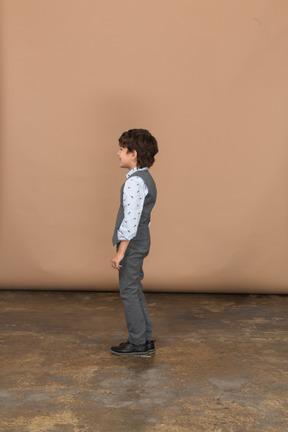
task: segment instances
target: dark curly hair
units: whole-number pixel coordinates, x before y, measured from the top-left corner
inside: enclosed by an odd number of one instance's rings
[[[157,141],[151,134],[148,130],[142,129],[132,129],[125,132],[120,136],[119,141],[119,145],[124,148],[128,148],[128,152],[133,152],[135,149],[137,153],[137,164],[138,168],[148,167],[148,168],[152,166],[155,160],[154,156],[158,153],[158,146]]]

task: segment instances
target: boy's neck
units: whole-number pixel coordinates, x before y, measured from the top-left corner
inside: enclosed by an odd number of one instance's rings
[[[130,163],[132,164],[128,167],[127,167],[129,171],[130,171],[136,167],[137,167],[137,163]]]

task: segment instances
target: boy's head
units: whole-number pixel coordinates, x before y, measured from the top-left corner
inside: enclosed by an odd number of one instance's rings
[[[135,150],[137,153],[137,168],[151,167],[155,160],[154,156],[158,153],[158,145],[156,139],[152,136],[148,130],[142,129],[132,129],[125,132],[120,136],[119,141],[119,146],[123,148],[127,148],[127,153],[131,153]]]

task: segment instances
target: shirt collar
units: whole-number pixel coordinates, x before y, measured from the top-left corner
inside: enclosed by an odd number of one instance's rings
[[[148,170],[148,167],[141,168],[135,167],[133,169],[128,172],[128,174],[126,174],[126,178],[128,179],[133,173],[134,175],[134,172],[145,170]]]

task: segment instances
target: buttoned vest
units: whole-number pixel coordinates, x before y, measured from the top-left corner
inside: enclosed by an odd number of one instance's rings
[[[149,239],[150,237],[149,227],[151,211],[155,204],[157,196],[157,191],[155,183],[149,171],[147,170],[140,170],[142,171],[137,171],[128,177],[136,176],[141,177],[144,181],[148,189],[148,193],[145,198],[143,208],[138,227],[136,235],[132,240],[142,240]],[[117,235],[117,232],[121,225],[124,218],[123,195],[124,183],[120,190],[120,206],[117,214],[115,227],[113,236],[112,240],[114,246],[119,242]]]

